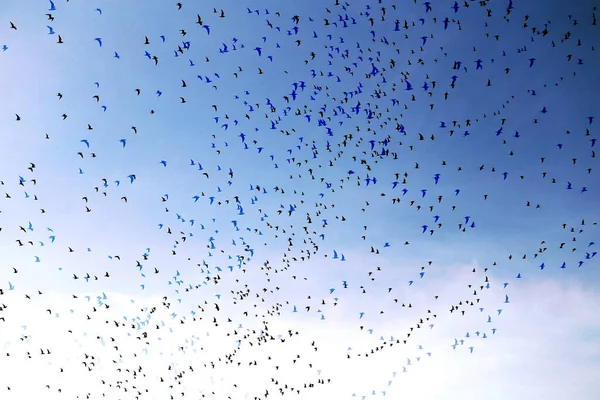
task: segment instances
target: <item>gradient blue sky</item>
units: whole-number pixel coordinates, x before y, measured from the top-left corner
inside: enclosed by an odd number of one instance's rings
[[[452,1],[421,1],[339,3],[254,1],[209,3],[141,1],[55,2],[37,1],[1,3],[0,52],[0,181],[0,290],[0,398],[132,398],[249,398],[286,395],[301,398],[393,398],[506,399],[598,398],[600,307],[597,221],[599,205],[596,150],[599,78],[598,33],[592,1],[581,1],[567,9],[562,2],[460,2],[456,13]],[[275,340],[259,341],[266,326]]]

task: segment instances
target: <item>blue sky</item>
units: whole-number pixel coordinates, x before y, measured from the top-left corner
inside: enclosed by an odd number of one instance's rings
[[[0,198],[0,343],[2,350],[0,390],[2,398],[82,398],[87,394],[125,399],[166,397],[251,398],[287,394],[302,398],[479,398],[485,389],[487,398],[598,398],[595,376],[600,372],[598,262],[597,106],[594,98],[600,87],[594,2],[582,1],[566,9],[562,3],[462,2],[454,11],[454,1],[280,4],[271,0],[198,4],[107,0],[96,2],[6,2],[0,5],[1,87]]]

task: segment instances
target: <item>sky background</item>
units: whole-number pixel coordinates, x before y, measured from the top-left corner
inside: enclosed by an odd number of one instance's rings
[[[599,199],[597,149],[598,35],[593,1],[581,1],[567,9],[561,2],[461,2],[455,12],[454,1],[327,3],[311,1],[287,5],[272,1],[226,1],[202,4],[150,1],[3,2],[0,6],[0,184],[0,398],[69,398],[264,398],[284,395],[299,398],[399,398],[498,399],[561,398],[596,399],[600,394],[596,378],[600,373],[600,299],[597,248]]]

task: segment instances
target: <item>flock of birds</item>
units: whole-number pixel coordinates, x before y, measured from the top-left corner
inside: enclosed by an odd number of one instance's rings
[[[0,364],[38,362],[57,376],[41,375],[21,384],[0,378],[0,398],[26,398],[36,385],[58,398],[251,398],[290,397],[319,398],[326,387],[341,387],[360,399],[386,395],[397,376],[436,355],[420,341],[441,324],[458,324],[468,314],[480,319],[480,327],[450,341],[447,346],[473,353],[481,342],[498,334],[493,322],[510,306],[510,286],[538,272],[593,269],[597,264],[597,179],[595,105],[577,103],[582,79],[599,67],[594,42],[599,37],[595,6],[579,15],[563,14],[549,21],[541,8],[529,16],[513,1],[335,1],[296,13],[259,4],[224,8],[181,2],[168,5],[172,28],[159,35],[139,30],[130,48],[101,33],[71,35],[64,12],[78,2],[50,2],[48,8],[27,10],[46,17],[47,53],[69,51],[74,64],[86,65],[76,56],[80,45],[97,55],[96,64],[116,69],[122,74],[56,88],[49,110],[57,110],[46,127],[35,125],[34,101],[21,110],[5,98],[1,123],[41,148],[30,158],[19,154],[19,139],[8,143],[0,172],[0,243],[5,254],[0,271]],[[337,317],[363,338],[330,361],[337,366],[390,353],[407,362],[391,367],[388,380],[364,393],[353,390],[351,382],[332,379],[318,357],[329,349],[304,333],[301,324],[325,325]],[[458,297],[428,291],[425,284],[447,257],[440,247],[511,234],[525,235],[509,251],[469,271]],[[1,34],[0,66],[16,51],[18,34],[30,35],[15,16]],[[44,334],[28,326],[35,320],[56,328],[56,335],[73,347],[68,354],[34,340]],[[93,20],[116,18],[120,3],[86,10]],[[265,371],[243,385],[236,377],[240,369]],[[397,315],[408,319],[391,333],[379,326]],[[232,381],[215,389],[207,377],[220,371]],[[61,378],[96,382],[97,389],[58,383]],[[412,260],[409,272],[394,269],[400,258]],[[127,77],[133,65],[150,78]],[[312,378],[299,382],[292,377],[300,368]],[[111,292],[142,296],[127,302]],[[143,354],[160,354],[159,361],[145,362]],[[571,89],[575,106],[560,98]],[[57,302],[57,292],[69,291],[62,304]],[[22,303],[29,309],[11,314]]]

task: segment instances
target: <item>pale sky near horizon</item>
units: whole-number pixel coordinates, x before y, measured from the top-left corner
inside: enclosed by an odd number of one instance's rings
[[[225,399],[288,397],[303,399],[387,398],[452,399],[597,399],[600,395],[600,277],[597,250],[600,203],[597,160],[599,65],[595,1],[582,1],[568,7],[557,1],[449,1],[280,2],[251,0],[207,3],[99,0],[95,2],[33,0],[0,3],[0,248],[0,398]]]

